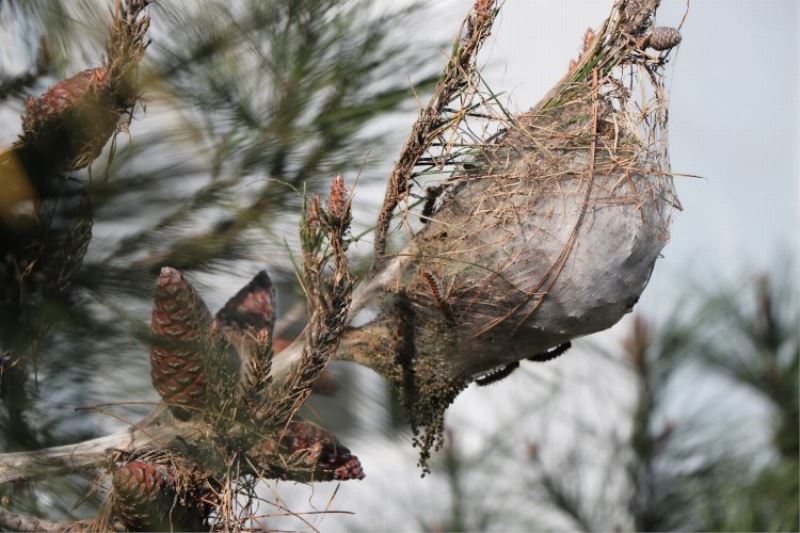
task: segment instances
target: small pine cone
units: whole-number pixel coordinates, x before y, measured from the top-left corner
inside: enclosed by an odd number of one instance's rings
[[[267,439],[253,449],[251,453],[264,470],[260,475],[297,481],[323,481],[363,479],[365,476],[359,460],[347,447],[343,446],[331,432],[302,421],[291,421],[286,428],[277,432],[280,440],[277,444],[271,439]]]
[[[28,97],[26,104],[26,111],[22,118],[22,127],[26,135],[35,136],[38,131],[49,123],[59,120],[76,107],[81,105],[85,98],[95,97],[107,89],[107,69],[102,67],[85,70],[48,88],[39,98]]]
[[[303,462],[313,469],[312,479],[320,481],[334,480],[363,479],[364,473],[357,457],[351,454],[350,450],[339,442],[337,438],[329,431],[302,421],[292,421],[288,426],[280,442],[280,446],[288,451],[291,455],[304,457]]]
[[[168,267],[163,267],[158,278],[154,306],[151,318],[151,330],[155,337],[150,355],[152,380],[156,389],[177,416],[184,418],[191,414],[191,410],[181,409],[181,405],[201,410],[205,402],[205,378],[203,364],[204,353],[209,347],[208,329],[211,319],[209,311],[197,293],[178,270]]]
[[[129,530],[143,530],[156,529],[153,518],[158,517],[165,504],[169,504],[173,498],[168,487],[169,476],[165,466],[142,461],[133,461],[122,466],[115,471],[112,478],[113,494],[113,507],[115,515]]]
[[[16,145],[21,147],[33,145],[38,156],[48,158],[47,173],[58,174],[87,167],[99,154],[117,127],[122,110],[115,104],[108,66],[85,70],[52,86],[37,99],[29,97],[26,104],[26,111],[22,119],[23,135]]]
[[[582,46],[582,53],[586,53],[591,47],[593,42],[596,37],[594,30],[590,27],[586,29],[584,34]]]
[[[203,499],[204,490],[201,483],[191,476],[179,476],[174,467],[147,461],[132,461],[115,470],[112,479],[113,494],[112,503],[114,513],[127,529],[134,531],[194,531],[207,530],[207,518],[211,508]]]
[[[647,45],[655,50],[662,51],[668,50],[678,45],[682,39],[680,32],[676,29],[671,27],[655,27],[649,34],[647,40]]]
[[[216,315],[216,319],[221,327],[234,327],[242,330],[251,329],[255,331],[266,330],[271,334],[274,326],[276,312],[274,290],[271,280],[265,271],[260,271],[252,280],[235,294]]]
[[[211,328],[213,333],[219,330],[227,343],[233,347],[240,362],[240,384],[244,390],[249,391],[257,388],[258,384],[265,379],[272,353],[271,343],[276,316],[275,293],[271,280],[265,271],[261,271],[252,280],[233,296],[217,314]]]
[[[320,206],[319,197],[315,195],[311,199],[307,211],[307,217],[308,223],[311,228],[319,228],[321,224],[322,217],[321,212],[322,210]]]

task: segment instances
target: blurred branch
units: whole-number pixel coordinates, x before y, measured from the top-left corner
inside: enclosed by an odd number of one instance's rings
[[[595,529],[587,516],[585,516],[580,504],[580,500],[564,487],[561,480],[565,477],[560,471],[557,475],[551,474],[549,470],[544,465],[538,453],[534,452],[529,455],[537,467],[537,471],[539,475],[539,483],[553,506],[567,516],[577,525],[577,529],[585,532],[594,531]]]
[[[81,526],[89,526],[89,521],[79,523],[68,521],[61,521],[55,522],[10,512],[0,507],[0,527],[6,531],[33,531],[56,532],[68,532],[78,528],[83,529]]]
[[[69,445],[52,447],[34,451],[18,452],[0,454],[0,485],[20,480],[30,480],[47,478],[88,469],[95,469],[107,462],[109,451],[114,450],[126,451],[145,446],[153,442],[158,442],[163,445],[180,434],[191,435],[195,428],[189,425],[182,425],[173,419],[164,408],[159,408],[134,427],[129,430]]]

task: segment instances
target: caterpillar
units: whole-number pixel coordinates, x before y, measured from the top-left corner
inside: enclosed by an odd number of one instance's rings
[[[486,386],[499,381],[508,376],[520,366],[519,362],[514,362],[495,370],[493,370],[475,379],[476,384],[480,386]],[[541,352],[528,357],[527,360],[537,362],[546,362],[556,358],[564,353],[571,348],[571,342],[568,341],[552,349]]]
[[[475,379],[476,384],[479,386],[486,386],[499,381],[510,375],[515,370],[521,365],[516,361],[498,369],[490,371],[490,372]]]
[[[439,281],[431,271],[424,271],[421,275],[425,281],[437,305],[447,319],[447,320],[452,321],[453,317],[451,309],[444,296],[442,287]]]
[[[428,271],[423,271],[422,275],[428,286],[434,298],[439,306],[441,307],[444,302],[442,295],[442,290],[440,285],[434,274]]]
[[[527,360],[537,362],[546,362],[554,359],[561,355],[571,348],[571,342],[568,341],[552,349],[541,352],[528,357]]]

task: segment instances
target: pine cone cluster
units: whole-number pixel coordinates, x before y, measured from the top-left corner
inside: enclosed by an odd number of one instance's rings
[[[175,414],[184,420],[193,414],[202,414],[206,408],[212,390],[207,386],[209,382],[221,389],[220,394],[230,395],[233,391],[226,387],[238,358],[239,378],[233,377],[232,382],[239,381],[242,389],[238,396],[268,378],[273,323],[275,319],[274,292],[271,281],[265,271],[260,272],[221,309],[213,320],[207,306],[180,271],[164,266],[158,278],[154,305],[151,317],[151,326],[154,342],[150,355],[152,380],[156,389]]]
[[[219,374],[221,368],[235,369],[229,362],[231,351],[239,360],[239,390],[223,389],[226,399],[238,400],[238,412],[244,424],[259,418],[260,404],[271,399],[259,385],[269,385],[269,368],[272,355],[272,338],[276,307],[273,285],[266,272],[260,272],[222,307],[213,320],[205,304],[183,275],[176,269],[164,267],[159,275],[151,323],[154,341],[150,356],[153,384],[175,415],[181,418],[219,419],[220,415],[212,390],[224,376]],[[298,480],[335,480],[362,479],[364,474],[358,459],[329,432],[303,422],[265,419],[258,435],[267,435],[250,449],[256,463],[264,470],[258,476]]]
[[[208,439],[193,444],[200,453],[190,458],[181,452],[182,467],[176,470],[170,465],[141,460],[130,461],[114,472],[114,513],[125,526],[132,529],[204,529],[216,505],[212,496],[204,492],[204,487],[220,485],[212,479],[224,479],[220,464],[228,471],[232,463],[254,477],[302,481],[325,481],[363,479],[364,473],[360,461],[328,431],[301,421],[288,421],[280,416],[262,416],[262,410],[282,400],[283,389],[271,390],[270,368],[272,356],[272,340],[276,309],[273,285],[266,272],[260,272],[222,307],[213,319],[204,302],[182,273],[165,266],[158,277],[151,323],[153,345],[150,355],[153,384],[177,418],[209,424]],[[209,472],[209,476],[179,477],[178,472],[201,472]],[[203,523],[187,522],[192,514],[203,518]],[[167,502],[172,502],[171,515],[164,511]],[[238,359],[238,375],[236,365],[231,362],[231,355]],[[234,380],[229,379],[225,372],[234,374]],[[238,381],[238,388],[228,386]]]

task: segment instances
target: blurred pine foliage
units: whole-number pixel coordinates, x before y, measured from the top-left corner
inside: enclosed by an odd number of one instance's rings
[[[361,185],[385,180],[383,149],[406,132],[393,132],[391,117],[416,110],[415,91],[424,91],[439,77],[433,44],[410,38],[406,28],[421,21],[422,7],[411,2],[398,6],[376,0],[160,0],[151,5],[150,43],[140,73],[142,100],[128,128],[116,135],[90,169],[62,177],[53,203],[90,205],[92,241],[81,265],[57,297],[23,298],[24,305],[0,308],[0,351],[3,367],[0,445],[4,451],[32,449],[93,437],[100,429],[73,407],[100,402],[155,399],[147,378],[147,321],[157,272],[166,264],[208,283],[243,273],[244,278],[267,265],[286,291],[296,290],[288,254],[298,248],[296,225],[302,191],[323,190],[337,172],[353,180],[359,171]],[[100,0],[0,0],[0,116],[4,125],[0,145],[9,146],[20,132],[19,119],[28,96],[36,97],[54,83],[101,62],[113,3]],[[55,491],[43,485],[14,487],[15,503],[31,495],[19,511],[35,512],[42,501],[70,517],[75,499],[55,480]],[[148,404],[123,408],[123,424],[149,409]],[[72,478],[68,488],[86,494],[86,483]],[[0,238],[0,259],[11,252],[10,245]],[[62,242],[50,240],[47,245],[56,249]]]

